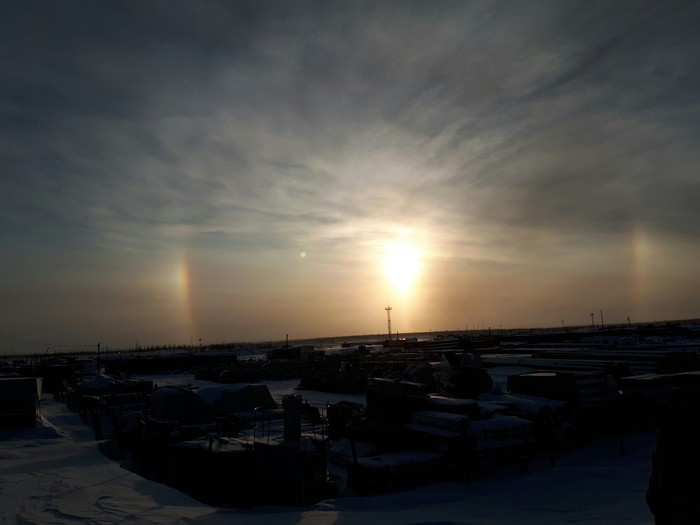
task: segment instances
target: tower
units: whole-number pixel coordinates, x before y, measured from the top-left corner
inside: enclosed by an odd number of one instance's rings
[[[387,313],[387,320],[388,332],[389,340],[391,340],[391,333],[392,335],[391,328],[391,312],[392,308],[389,303],[385,309]]]

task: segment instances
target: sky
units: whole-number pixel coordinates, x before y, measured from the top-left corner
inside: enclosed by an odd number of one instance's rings
[[[4,0],[0,12],[0,335],[43,343],[111,346],[262,341],[387,332],[386,306],[391,305],[393,332],[589,325],[593,322],[621,323],[698,317],[700,225],[700,3],[673,1],[214,1],[102,1],[45,2]]]

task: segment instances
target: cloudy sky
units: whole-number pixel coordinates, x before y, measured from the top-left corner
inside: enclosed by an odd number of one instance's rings
[[[607,323],[700,317],[700,4],[674,1],[223,1],[100,1],[42,2],[6,0],[0,6],[0,335],[54,343],[110,345],[269,340],[386,332],[386,303],[392,306],[392,328],[400,332],[485,327],[587,325],[602,309]]]

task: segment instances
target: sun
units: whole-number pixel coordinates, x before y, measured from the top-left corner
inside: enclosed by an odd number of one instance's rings
[[[384,271],[390,282],[399,292],[406,293],[419,275],[420,269],[420,259],[418,250],[413,246],[409,244],[396,242],[387,247],[384,263]]]

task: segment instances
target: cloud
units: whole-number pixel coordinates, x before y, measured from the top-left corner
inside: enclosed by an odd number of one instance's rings
[[[374,257],[384,241],[411,236],[437,261],[510,268],[570,264],[571,253],[606,251],[640,231],[693,246],[698,244],[698,185],[694,175],[698,160],[698,5],[684,2],[351,2],[85,2],[44,5],[20,1],[5,3],[0,14],[0,144],[1,240],[8,250],[24,254],[28,246],[97,252],[102,256],[142,255],[155,265],[193,251],[251,264],[288,260],[281,254],[309,253],[306,266],[343,267]]]

